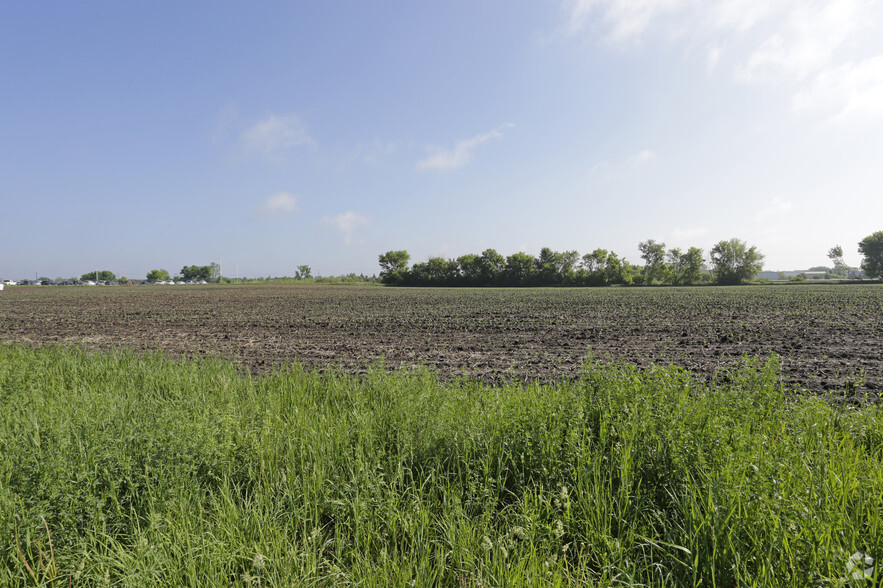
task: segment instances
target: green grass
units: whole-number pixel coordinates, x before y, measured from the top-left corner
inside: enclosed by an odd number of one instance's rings
[[[785,399],[775,361],[747,363],[711,388],[676,368],[660,367],[642,372],[628,365],[587,365],[582,380],[549,386],[484,387],[467,381],[441,385],[431,373],[375,371],[360,380],[334,373],[318,374],[293,366],[267,378],[243,376],[232,364],[213,361],[172,362],[161,357],[0,346],[0,586],[226,586],[541,586],[551,585],[752,586],[873,585],[846,574],[853,553],[883,557],[883,423],[880,407],[835,408],[816,398]]]

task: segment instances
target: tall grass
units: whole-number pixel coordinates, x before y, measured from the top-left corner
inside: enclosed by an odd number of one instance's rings
[[[677,368],[659,367],[641,372],[629,365],[587,365],[582,380],[549,386],[486,387],[466,381],[442,385],[430,372],[373,372],[360,379],[290,367],[275,375],[257,378],[240,374],[232,364],[205,360],[173,362],[160,357],[0,346],[0,585],[222,586],[226,585],[503,586],[541,585],[790,586],[875,583],[879,567],[864,560],[883,555],[883,422],[879,407],[837,408],[815,398],[785,399],[775,361],[747,363],[714,386],[699,384]]]

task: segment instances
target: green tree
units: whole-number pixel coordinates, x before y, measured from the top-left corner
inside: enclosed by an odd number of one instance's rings
[[[721,241],[714,246],[711,251],[711,258],[715,280],[719,284],[729,285],[742,283],[752,280],[761,270],[764,257],[753,245],[750,249],[744,241],[734,238],[726,241]]]
[[[559,273],[562,283],[568,284],[573,282],[575,276],[575,272],[580,260],[579,252],[575,250],[562,252],[560,255]]]
[[[107,270],[101,271],[95,271],[88,273],[82,275],[80,279],[84,281],[115,281],[116,277],[114,273]]]
[[[601,286],[607,283],[606,266],[607,268],[608,251],[604,249],[599,248],[590,253],[583,255],[581,264],[586,273],[583,279],[583,284],[594,286]]]
[[[300,280],[304,279],[308,279],[312,277],[311,272],[311,267],[308,265],[299,265],[295,274],[295,278]]]
[[[643,271],[644,284],[651,284],[655,282],[664,280],[666,271],[665,260],[665,244],[656,242],[652,238],[639,243],[638,247],[641,252],[641,258],[645,260],[645,265]]]
[[[874,279],[879,278],[883,278],[883,231],[878,231],[864,238],[858,245],[858,250],[863,256],[861,267],[864,272],[866,277]]]
[[[590,274],[605,268],[608,254],[607,250],[601,249],[599,248],[590,253],[585,254],[582,258],[582,265]]]
[[[704,263],[703,249],[696,247],[691,247],[680,258],[681,279],[683,284],[691,284],[699,282],[702,276]]]
[[[680,248],[673,248],[666,253],[665,276],[663,281],[677,285],[682,284],[682,277],[683,271],[681,263],[683,253]]]
[[[623,258],[622,260],[615,252],[610,252],[607,257],[605,272],[607,284],[615,284],[626,285],[632,283],[635,270],[633,265]]]
[[[848,268],[843,259],[843,251],[841,245],[837,245],[828,250],[827,256],[833,262],[833,273],[837,275],[845,276]]]
[[[180,275],[183,280],[192,281],[208,281],[212,278],[213,270],[212,265],[200,266],[193,265],[189,266],[184,266],[180,271]]]
[[[543,247],[535,261],[536,278],[539,285],[550,285],[560,282],[560,278],[559,267],[561,263],[561,254],[548,247]]]
[[[171,277],[167,270],[163,269],[154,269],[147,273],[146,277],[147,281],[152,283],[160,281],[170,281]]]
[[[379,256],[379,262],[381,269],[380,275],[382,284],[400,284],[406,276],[408,271],[408,265],[410,260],[410,256],[407,251],[403,250],[397,251],[389,251]]]
[[[426,263],[428,276],[430,285],[447,286],[451,286],[455,285],[459,277],[459,266],[456,260],[451,260],[440,257],[431,257]]]
[[[480,261],[479,257],[473,254],[464,254],[457,259],[459,270],[463,283],[470,286],[481,285],[482,281]]]
[[[410,269],[403,273],[400,280],[395,284],[414,286],[428,286],[431,280],[427,262],[417,262],[412,265]]]
[[[667,254],[667,277],[668,281],[676,285],[681,285],[694,283],[699,281],[701,277],[703,266],[703,253],[701,249],[696,247],[690,247],[686,253],[678,248],[671,249]]]
[[[541,251],[535,262],[536,276],[537,282],[541,285],[553,285],[565,283],[572,279],[574,270],[576,265],[579,260],[579,255],[577,251],[573,251],[557,252],[545,246]]]
[[[522,252],[518,252],[507,257],[505,273],[507,282],[512,285],[517,286],[522,286],[530,284],[533,278],[536,260],[532,255]]]
[[[499,284],[502,280],[506,267],[506,259],[494,249],[485,249],[478,260],[480,268],[482,284],[487,285]]]

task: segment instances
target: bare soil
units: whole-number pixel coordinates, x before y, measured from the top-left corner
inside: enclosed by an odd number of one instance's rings
[[[357,375],[383,361],[388,368],[428,366],[444,378],[466,376],[490,383],[576,378],[588,357],[623,360],[644,366],[654,362],[682,366],[703,379],[726,378],[725,370],[745,356],[759,357],[780,356],[784,380],[788,388],[874,401],[883,390],[883,285],[871,284],[674,288],[534,289],[420,289],[332,286],[233,286],[9,287],[0,294],[0,342],[36,345],[77,344],[92,349],[161,350],[172,356],[214,355],[234,360],[255,373],[265,372],[295,360],[309,367],[336,367]]]

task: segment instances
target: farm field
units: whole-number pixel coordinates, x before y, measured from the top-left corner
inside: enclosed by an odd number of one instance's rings
[[[325,287],[193,287],[13,288],[0,295],[0,538],[0,586],[34,585],[191,586],[765,586],[880,585],[883,542],[883,403],[874,402],[879,392],[882,287],[870,285],[727,288],[468,290]],[[856,402],[828,402],[825,393]]]
[[[652,362],[678,365],[707,380],[745,355],[764,358],[779,354],[786,387],[876,400],[883,389],[883,353],[878,352],[883,335],[883,287],[877,285],[743,286],[739,287],[610,289],[400,289],[330,286],[39,288],[8,288],[0,298],[0,341],[34,345],[75,344],[94,349],[162,350],[173,357],[210,355],[231,359],[255,373],[267,373],[293,359],[308,367],[340,366],[347,373],[360,374],[383,358],[388,367],[429,366],[443,378],[466,376],[488,383],[536,380],[546,382],[577,378],[587,357],[610,358],[644,366]]]

